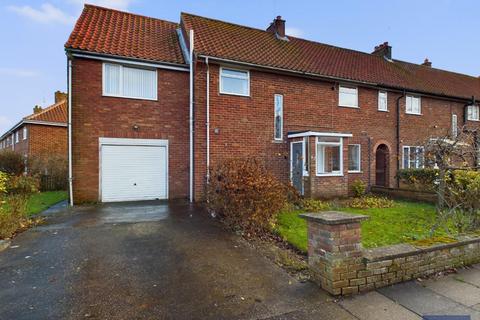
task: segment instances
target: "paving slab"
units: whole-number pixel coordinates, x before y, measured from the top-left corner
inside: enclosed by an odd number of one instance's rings
[[[480,288],[480,273],[479,269],[474,268],[471,268],[467,269],[460,269],[456,275],[453,277],[456,279],[473,285]]]
[[[465,316],[470,316],[471,320],[480,320],[480,312],[467,307],[461,305],[457,305],[456,307],[439,311],[435,315]]]
[[[386,319],[393,320],[414,320],[421,319],[420,316],[410,311],[383,295],[377,292],[370,292],[365,294],[364,294],[344,299],[338,303],[356,317],[363,320],[382,320]]]
[[[358,318],[354,316],[333,302],[323,304],[310,308],[305,308],[301,310],[297,310],[266,318],[261,319],[264,320],[319,320],[317,319],[326,320],[358,320]]]
[[[480,288],[477,287],[467,282],[459,280],[458,275],[448,275],[450,276],[443,277],[422,282],[423,286],[437,293],[463,305],[468,306],[472,306],[480,303]],[[477,269],[478,276],[480,276],[480,271],[479,273]]]
[[[438,312],[447,309],[452,309],[458,306],[458,304],[450,299],[439,294],[420,285],[416,281],[411,281],[379,289],[378,292],[379,292],[387,297],[414,312],[421,315],[430,314],[438,314]]]

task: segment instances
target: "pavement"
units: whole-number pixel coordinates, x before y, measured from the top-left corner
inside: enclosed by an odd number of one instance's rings
[[[143,203],[114,204],[68,209],[60,205],[48,212],[46,223],[23,233],[14,238],[9,248],[0,253],[0,319],[286,319],[419,319],[422,314],[471,314],[473,319],[480,319],[480,267],[462,271],[435,281],[411,282],[353,297],[337,300],[310,282],[300,282],[232,233],[224,230],[199,208],[182,202],[149,202]]]

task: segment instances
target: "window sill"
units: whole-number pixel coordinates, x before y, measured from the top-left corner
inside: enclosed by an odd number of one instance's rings
[[[245,97],[250,98],[250,94],[239,94],[235,93],[223,92],[219,92],[220,95],[228,95],[240,97]]]
[[[284,143],[284,142],[283,138],[282,140],[278,139],[274,139],[273,141],[272,139],[272,143],[280,144]]]
[[[364,172],[360,170],[361,171],[348,171],[349,174],[361,174]]]
[[[339,105],[339,107],[344,108],[356,109],[360,109],[360,107],[358,106],[353,106],[343,105]]]
[[[424,114],[420,113],[413,113],[407,112],[404,114],[417,116],[421,116]]]
[[[467,119],[467,121],[478,122],[480,122],[480,119]]]
[[[321,174],[317,173],[316,176],[319,177],[342,177],[344,176],[343,173],[334,173],[330,174],[328,173],[324,174],[320,173]]]
[[[387,112],[388,114],[389,110],[383,110],[377,109],[377,111],[382,112]]]
[[[154,101],[158,101],[158,97],[156,98],[150,98],[136,97],[122,96],[114,95],[102,94],[103,97],[118,98],[124,99],[141,100]]]

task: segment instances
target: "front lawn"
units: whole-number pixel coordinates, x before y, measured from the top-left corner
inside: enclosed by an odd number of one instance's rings
[[[33,194],[29,199],[27,203],[27,214],[31,216],[32,215],[39,213],[47,209],[53,205],[57,203],[67,199],[67,192],[63,191],[47,191],[49,192],[44,192]]]
[[[366,221],[362,222],[362,243],[364,247],[369,248],[394,244],[428,238],[435,218],[435,208],[432,204],[404,201],[395,201],[394,207],[388,208],[360,209],[345,207],[334,210],[338,210],[352,213],[368,215],[371,218]],[[299,217],[301,210],[282,212],[279,216],[277,222],[276,231],[286,240],[301,251],[306,252],[307,248],[307,242],[306,221]],[[440,237],[447,235],[443,229],[437,231],[434,236]]]

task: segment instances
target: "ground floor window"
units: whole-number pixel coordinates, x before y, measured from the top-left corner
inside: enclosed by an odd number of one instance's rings
[[[317,175],[343,175],[343,166],[342,159],[343,155],[342,148],[342,138],[336,137],[318,137],[316,143],[317,155],[316,153],[317,171]]]
[[[403,168],[405,169],[414,168],[416,169],[425,167],[424,166],[424,148],[420,146],[404,146],[403,149]]]
[[[349,163],[348,171],[351,172],[360,172],[361,170],[361,150],[360,152],[361,146],[358,144],[352,144],[348,146],[348,165]]]

